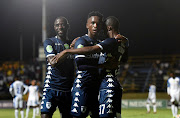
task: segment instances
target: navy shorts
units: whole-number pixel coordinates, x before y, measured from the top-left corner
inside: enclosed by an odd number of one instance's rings
[[[79,117],[86,118],[84,117],[88,116],[89,112],[91,113],[91,118],[98,118],[99,116],[99,108],[98,110],[99,106],[98,98],[99,88],[99,84],[96,84],[99,82],[97,82],[91,86],[87,86],[83,84],[82,85],[83,81],[83,80],[79,78],[79,79],[76,78],[73,86],[72,93],[72,100],[71,111],[71,115],[73,115],[75,117]]]
[[[117,112],[121,114],[121,106],[122,92],[122,88],[117,80],[114,76],[106,76],[103,80],[100,87],[99,98],[99,116],[102,117],[115,117]]]
[[[71,114],[70,116],[71,100],[71,93],[70,91],[68,92],[54,90],[50,89],[45,89],[47,90],[43,89],[46,91],[43,91],[43,95],[41,105],[41,114],[48,114],[53,115],[54,111],[55,113],[56,107],[58,107],[62,116],[62,118],[72,118]]]

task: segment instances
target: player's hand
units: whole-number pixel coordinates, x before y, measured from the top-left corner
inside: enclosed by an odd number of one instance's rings
[[[66,50],[65,50],[60,53],[56,55],[50,60],[52,63],[53,64],[57,64],[55,63],[61,62],[66,59],[67,55],[68,57],[68,52],[67,54]]]
[[[74,39],[70,45],[70,48],[73,49],[76,41],[77,41],[77,39],[81,38],[79,37],[78,37]]]
[[[121,42],[126,43],[127,42],[127,38],[124,36],[120,34],[116,35],[115,39],[119,39],[118,42],[120,43]]]

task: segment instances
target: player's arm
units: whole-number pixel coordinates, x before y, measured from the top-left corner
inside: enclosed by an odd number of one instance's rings
[[[101,48],[97,45],[94,46],[89,46],[81,48],[73,49],[67,49],[65,50],[53,57],[51,61],[54,63],[57,63],[63,61],[65,59],[66,59],[67,56],[71,54],[87,54],[85,55],[90,54],[96,53],[101,51]]]
[[[23,93],[24,96],[28,91],[28,86],[24,84],[23,85],[24,89],[25,89]]]
[[[170,95],[170,85],[169,80],[168,78],[167,85],[167,94]]]
[[[14,97],[13,90],[13,84],[11,84],[9,90],[10,93],[12,97]]]
[[[70,48],[73,49],[78,38],[79,39],[81,37],[79,37],[75,38],[72,42],[71,41]]]

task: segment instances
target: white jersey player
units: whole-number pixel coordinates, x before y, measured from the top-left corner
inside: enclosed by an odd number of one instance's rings
[[[27,92],[28,88],[22,81],[18,80],[18,77],[17,80],[10,85],[9,91],[13,98],[13,103],[15,110],[15,118],[18,118],[18,109],[20,109],[21,117],[22,118],[24,118],[23,103],[23,94],[24,96]]]
[[[180,100],[179,96],[180,98],[180,79],[177,77],[175,77],[174,73],[170,73],[170,77],[167,82],[167,94],[170,95],[171,99],[170,98],[171,104],[171,108],[173,116],[174,117],[176,117],[178,113],[178,104]]]
[[[151,84],[149,87],[149,91],[147,101],[146,107],[147,109],[147,113],[150,113],[150,104],[154,105],[153,106],[153,112],[156,113],[156,86]]]
[[[28,89],[29,90],[29,94],[27,104],[26,114],[26,118],[28,118],[29,110],[30,106],[31,107],[33,108],[33,118],[35,118],[35,115],[40,113],[36,113],[39,111],[39,106],[38,108],[39,104],[39,94],[38,90],[39,92],[38,87],[36,84],[36,80],[32,80],[31,83],[31,84]]]

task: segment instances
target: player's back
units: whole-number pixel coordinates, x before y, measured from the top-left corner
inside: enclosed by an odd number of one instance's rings
[[[13,88],[14,94],[15,96],[19,95],[23,95],[24,86],[23,88],[24,84],[22,81],[16,80],[18,81],[13,82],[11,86]]]
[[[28,100],[33,100],[31,99],[35,100],[37,98],[38,92],[38,86],[35,85],[35,86],[30,85],[29,88],[29,95]]]

